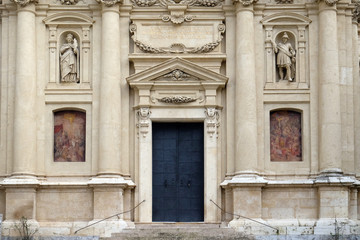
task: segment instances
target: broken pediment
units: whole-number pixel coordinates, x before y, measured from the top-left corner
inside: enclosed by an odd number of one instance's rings
[[[218,97],[218,89],[224,88],[227,82],[228,78],[221,74],[216,73],[191,62],[180,58],[173,58],[158,65],[133,75],[127,78],[127,81],[132,88],[136,89],[136,97],[135,101],[137,106],[152,106],[174,104],[189,104],[192,106],[200,106],[209,105],[213,106],[217,104],[216,98]]]

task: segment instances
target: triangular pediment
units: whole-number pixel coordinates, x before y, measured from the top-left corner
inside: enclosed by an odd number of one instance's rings
[[[179,58],[173,58],[153,67],[150,68],[130,76],[126,79],[130,86],[134,87],[138,85],[152,85],[161,84],[176,85],[197,84],[201,85],[205,84],[216,85],[224,87],[228,79],[227,77],[221,74],[217,73],[186,60]]]

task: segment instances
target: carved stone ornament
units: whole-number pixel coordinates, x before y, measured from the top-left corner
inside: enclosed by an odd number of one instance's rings
[[[318,0],[318,2],[323,1],[329,6],[332,6],[336,4],[339,0]]]
[[[359,23],[360,21],[360,1],[353,1],[354,4],[355,2],[355,7],[353,13],[353,21],[357,23]]]
[[[77,4],[79,0],[60,0],[61,4],[64,5],[73,5]]]
[[[165,97],[158,99],[158,101],[166,103],[176,103],[174,104],[188,103],[193,102],[197,100],[197,98],[193,98],[185,96],[171,96],[169,97]]]
[[[213,135],[218,133],[217,130],[220,125],[219,118],[219,111],[213,107],[208,107],[210,108],[206,108],[205,112],[206,118],[206,123],[207,131],[212,139]]]
[[[105,5],[106,7],[110,7],[118,3],[122,4],[121,3],[124,1],[122,0],[96,0],[100,5],[101,3]]]
[[[234,5],[238,3],[242,4],[244,6],[248,6],[257,2],[259,0],[233,0],[233,3]]]
[[[172,23],[176,24],[180,24],[184,22],[184,21],[189,22],[193,20],[193,16],[189,15],[177,14],[173,14],[175,15],[166,15],[162,16],[162,20],[165,22],[171,21]]]
[[[38,0],[10,0],[13,2],[21,6],[21,7],[25,7],[27,5],[31,3],[37,4],[38,2]]]
[[[148,107],[143,107],[141,108],[136,113],[136,114],[138,121],[137,125],[136,125],[139,129],[139,134],[143,136],[143,137],[147,137],[146,136],[149,131],[150,121],[150,116],[151,112]]]
[[[221,5],[224,0],[131,0],[134,6],[143,7],[160,6],[165,7],[167,6],[176,4],[181,5],[194,6],[211,7],[215,7]]]
[[[164,75],[164,78],[170,78],[175,81],[181,81],[185,79],[190,77],[190,75],[178,69],[175,70],[168,74]]]
[[[293,0],[277,0],[275,1],[279,4],[292,4],[293,2]]]
[[[205,44],[205,45],[193,48],[189,48],[184,45],[180,43],[174,43],[169,46],[171,47],[166,47],[156,48],[151,46],[136,39],[135,35],[136,29],[137,29],[135,24],[131,24],[130,27],[130,31],[132,34],[131,38],[133,39],[134,43],[142,52],[149,53],[157,53],[155,54],[162,53],[207,53],[213,51],[221,42],[223,38],[223,35],[226,29],[224,24],[219,24],[218,28],[219,34],[219,38],[217,41]]]

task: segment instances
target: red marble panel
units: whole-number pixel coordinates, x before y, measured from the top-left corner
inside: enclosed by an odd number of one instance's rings
[[[86,141],[85,137],[86,131],[86,115],[84,112],[74,111],[67,110],[54,113],[54,162],[85,162],[85,145]]]
[[[301,124],[301,113],[293,111],[285,110],[281,110],[279,111],[274,111],[270,113],[270,157],[271,161],[302,161],[302,147]]]

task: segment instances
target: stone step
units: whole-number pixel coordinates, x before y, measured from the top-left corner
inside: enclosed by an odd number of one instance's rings
[[[188,223],[153,223],[149,224],[136,224],[134,228],[128,228],[119,233],[113,234],[111,238],[107,238],[106,240],[253,240],[254,238],[235,231],[234,229],[225,227],[220,224]]]

